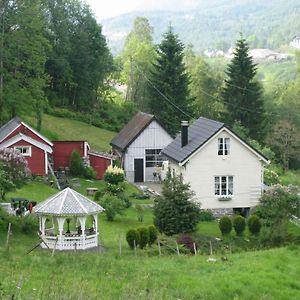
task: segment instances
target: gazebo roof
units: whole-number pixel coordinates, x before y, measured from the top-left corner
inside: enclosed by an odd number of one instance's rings
[[[70,188],[65,188],[65,189],[50,197],[44,201],[40,203],[34,208],[34,212],[38,214],[50,215],[63,216],[78,216],[96,214],[105,210],[101,206],[84,196]]]

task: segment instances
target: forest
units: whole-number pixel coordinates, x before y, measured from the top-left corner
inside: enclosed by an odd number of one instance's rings
[[[227,62],[224,68],[210,64],[195,51],[192,44],[185,45],[180,39],[175,26],[166,26],[158,44],[154,40],[154,30],[148,19],[144,17],[136,17],[125,40],[124,47],[118,56],[113,56],[101,27],[88,5],[79,0],[4,0],[1,7],[0,26],[0,121],[2,125],[12,117],[28,115],[34,116],[37,130],[43,129],[43,113],[81,120],[102,128],[117,131],[139,110],[155,114],[174,135],[178,132],[180,121],[184,119],[191,121],[201,116],[223,121],[243,138],[259,150],[273,162],[267,180],[276,180],[273,173],[300,168],[299,130],[300,126],[300,55],[296,52],[293,58],[297,63],[296,77],[290,80],[269,82],[267,88],[257,77],[257,66],[248,55],[249,45],[254,41],[244,38],[250,36],[243,33],[237,37],[235,58]]]

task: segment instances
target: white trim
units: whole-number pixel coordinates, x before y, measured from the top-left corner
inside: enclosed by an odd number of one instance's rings
[[[267,160],[261,155],[246,143],[243,141],[231,131],[225,127],[223,127],[219,130],[212,136],[201,146],[193,153],[189,156],[183,161],[178,163],[179,166],[182,166],[195,156],[199,151],[214,139],[217,135],[223,131],[225,131],[236,139],[249,150],[261,160],[267,164],[268,164],[271,162]]]
[[[84,141],[84,155],[85,157],[88,156],[88,153],[90,149],[90,146],[88,142]]]
[[[0,143],[1,142],[6,139],[9,135],[21,126],[21,122],[18,126],[11,131],[2,139],[1,139]]]
[[[48,145],[53,146],[53,143],[52,143],[47,139],[40,134],[31,127],[22,121],[21,120],[21,124],[26,127],[39,137],[47,143]]]
[[[45,158],[45,173],[47,176],[48,172],[48,160],[47,151],[44,150]]]
[[[21,140],[23,140],[29,143],[30,144],[35,146],[50,153],[52,153],[53,152],[51,147],[47,145],[35,140],[32,138],[21,133],[19,133],[10,139],[0,144],[0,149],[9,147],[14,144],[20,141]]]

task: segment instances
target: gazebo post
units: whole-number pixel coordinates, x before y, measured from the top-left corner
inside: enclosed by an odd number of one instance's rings
[[[85,233],[86,217],[84,216],[80,216],[82,217],[78,217],[78,218],[80,222],[82,233],[81,238],[82,236],[82,249],[85,249]]]
[[[64,248],[63,247],[63,243],[64,245],[63,241],[64,239],[63,234],[63,230],[65,219],[65,217],[57,217],[58,226],[59,232],[58,241],[59,239],[60,249]]]
[[[40,225],[41,229],[41,233],[43,237],[45,234],[45,225],[47,218],[47,216],[41,216],[41,227]]]

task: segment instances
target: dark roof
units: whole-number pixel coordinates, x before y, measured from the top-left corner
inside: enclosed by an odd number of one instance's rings
[[[224,123],[201,117],[188,127],[188,144],[181,148],[181,134],[178,134],[173,142],[170,143],[167,147],[162,150],[162,153],[172,159],[178,162],[183,162],[187,158],[199,148],[216,133],[223,127],[224,127]]]
[[[13,131],[21,124],[21,119],[20,121],[19,117],[15,117],[1,127],[0,130],[0,142],[2,142],[4,138],[10,134]]]
[[[136,139],[139,135],[151,122],[151,121],[156,118],[152,115],[141,112],[138,112],[127,124],[119,133],[117,136],[113,138],[110,144],[115,147],[123,151],[124,150]]]

